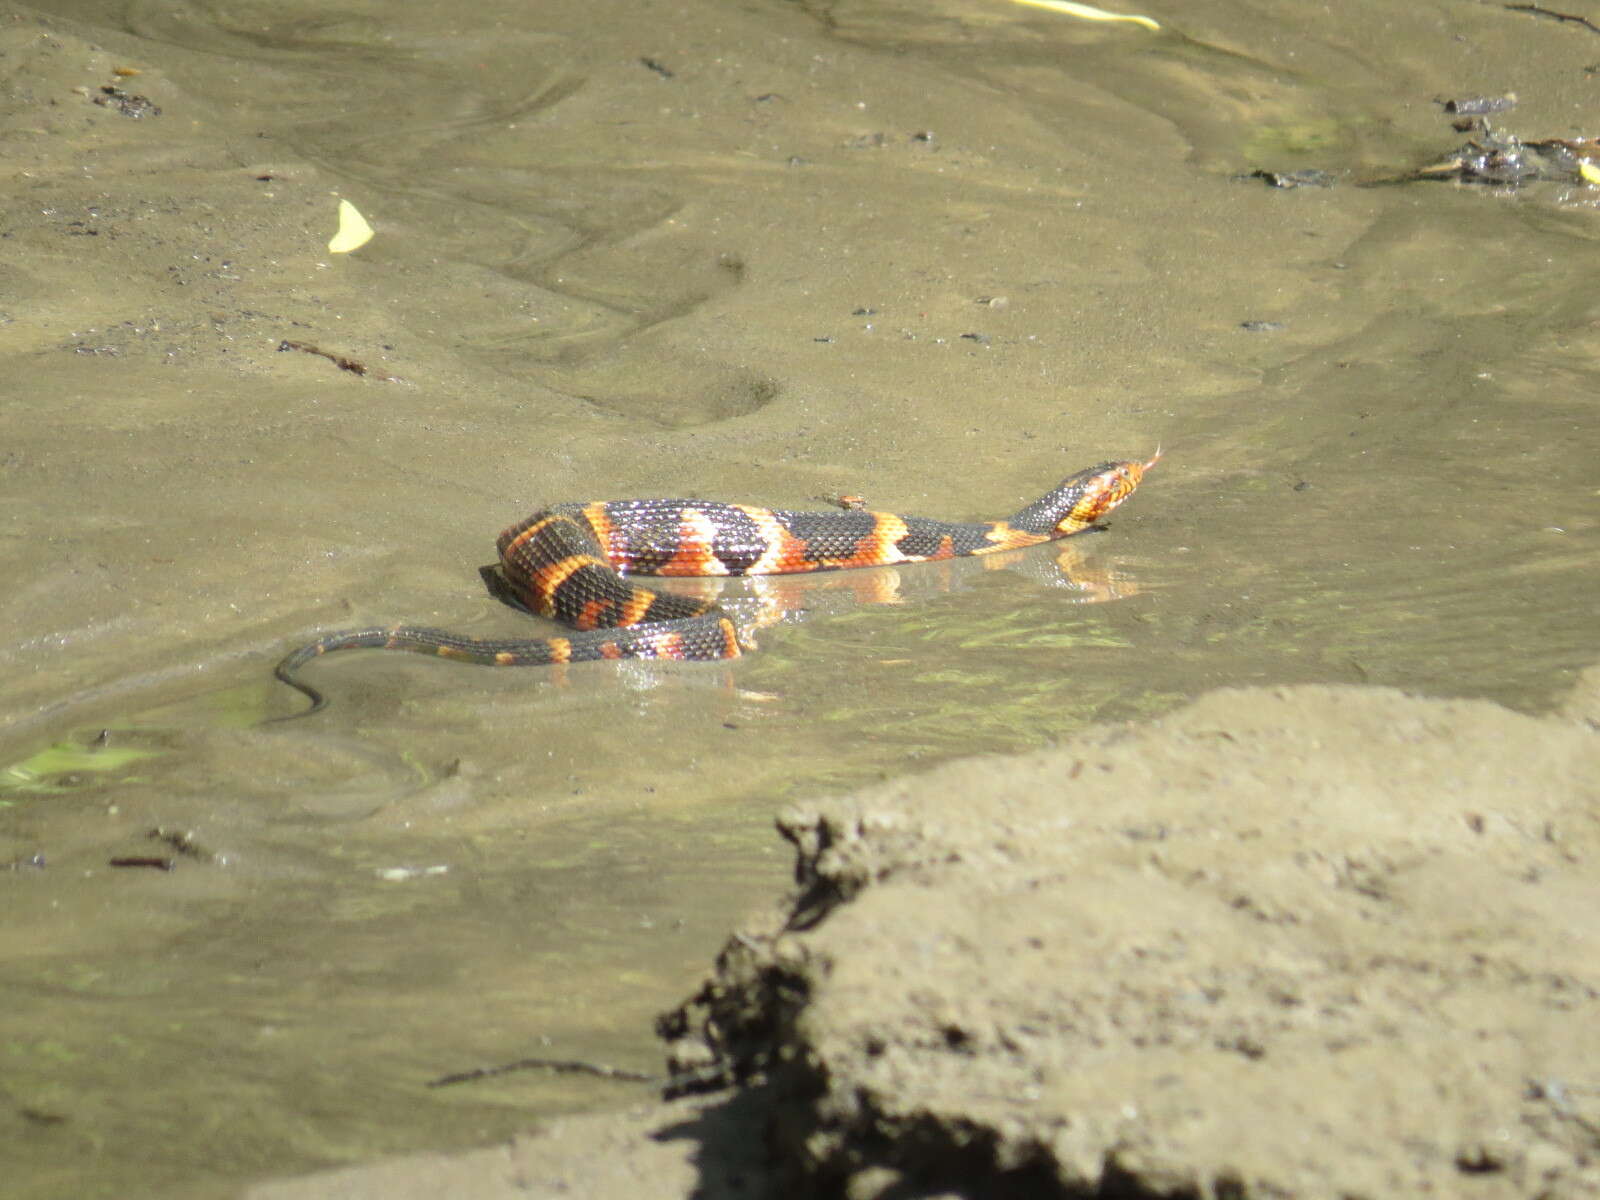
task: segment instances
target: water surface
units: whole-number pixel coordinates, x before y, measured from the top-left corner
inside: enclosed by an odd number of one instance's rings
[[[654,1070],[650,1016],[683,997],[737,916],[781,885],[789,863],[770,826],[783,803],[966,754],[1038,747],[1095,721],[1153,715],[1220,684],[1361,681],[1545,710],[1594,654],[1599,472],[1594,198],[1582,188],[1355,187],[1458,145],[1432,98],[1515,87],[1524,103],[1509,119],[1527,137],[1584,134],[1593,47],[1557,26],[1489,7],[1360,5],[1313,25],[1298,6],[1187,4],[1166,33],[1085,24],[997,3],[666,5],[81,3],[5,10],[7,181],[0,415],[7,515],[0,649],[7,671],[0,846],[6,913],[0,981],[0,1146],[19,1196],[173,1193],[423,1146],[479,1145],[556,1112],[629,1100],[626,1084],[527,1073],[429,1090],[441,1073],[538,1054]],[[269,678],[275,657],[324,629],[403,619],[489,635],[529,626],[484,596],[476,574],[500,527],[554,500],[675,494],[814,508],[817,496],[862,492],[874,506],[949,518],[1000,517],[1077,468],[1160,445],[1166,457],[1105,533],[1077,541],[1076,588],[1039,552],[1011,569],[904,580],[896,605],[816,598],[817,618],[764,633],[761,653],[728,665],[596,664],[561,672],[487,671],[397,655],[343,654],[311,667],[334,706],[314,719],[261,726],[301,702]],[[338,197],[365,211],[379,235],[354,256],[325,252]],[[1338,187],[1279,191],[1236,176],[1257,166],[1333,170]],[[91,102],[105,85],[146,96],[163,111],[137,120]],[[278,344],[311,343],[374,368],[366,377]],[[171,872],[107,866],[112,857],[174,856]]]

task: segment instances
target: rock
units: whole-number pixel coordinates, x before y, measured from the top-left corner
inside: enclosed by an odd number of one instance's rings
[[[779,828],[798,850],[798,891],[777,912],[730,941],[706,987],[665,1026],[710,1051],[733,1079],[769,1079],[776,1098],[767,1124],[789,1188],[841,1186],[850,1197],[980,1194],[1278,1197],[1597,1195],[1600,1183],[1600,738],[1594,730],[1600,671],[1590,671],[1561,715],[1540,719],[1478,701],[1431,701],[1373,688],[1304,687],[1215,693],[1159,722],[1099,731],[1026,758],[975,760],[785,814]]]

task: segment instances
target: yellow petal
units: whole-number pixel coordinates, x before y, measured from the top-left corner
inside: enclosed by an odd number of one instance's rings
[[[366,244],[372,237],[374,232],[360,212],[347,200],[340,200],[338,211],[339,222],[337,232],[327,245],[330,253],[349,253]]]
[[[1139,24],[1153,31],[1159,31],[1160,27],[1157,22],[1146,16],[1113,13],[1086,4],[1076,3],[1071,0],[1013,0],[1013,2],[1083,19],[1101,21],[1126,21]]]

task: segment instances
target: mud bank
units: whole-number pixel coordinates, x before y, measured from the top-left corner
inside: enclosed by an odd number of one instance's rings
[[[1219,691],[1158,722],[1100,729],[1029,757],[979,759],[782,814],[778,827],[797,850],[795,892],[733,936],[699,994],[661,1022],[679,1070],[726,1072],[738,1088],[615,1115],[564,1119],[510,1145],[454,1158],[431,1156],[258,1187],[251,1197],[556,1194],[690,1196],[843,1195],[858,1199],[942,1195],[1325,1197],[1459,1195],[1489,1198],[1591,1196],[1600,1186],[1600,880],[1600,669],[1590,669],[1561,711],[1536,719],[1485,702],[1420,700],[1390,690],[1317,686]]]

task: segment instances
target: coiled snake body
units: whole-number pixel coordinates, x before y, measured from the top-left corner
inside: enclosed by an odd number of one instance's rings
[[[275,676],[313,701],[308,713],[325,707],[323,694],[297,676],[304,664],[332,651],[365,647],[407,650],[478,664],[516,666],[626,658],[723,659],[736,657],[755,643],[716,602],[647,589],[628,580],[627,575],[698,577],[784,574],[919,562],[1023,548],[1088,529],[1128,498],[1161,454],[1148,460],[1105,463],[1071,475],[1045,495],[1001,522],[963,523],[868,511],[791,511],[691,500],[638,500],[561,504],[538,512],[500,533],[498,575],[492,586],[521,608],[566,623],[575,631],[566,635],[523,639],[484,639],[406,624],[331,633],[290,653],[277,665]]]

